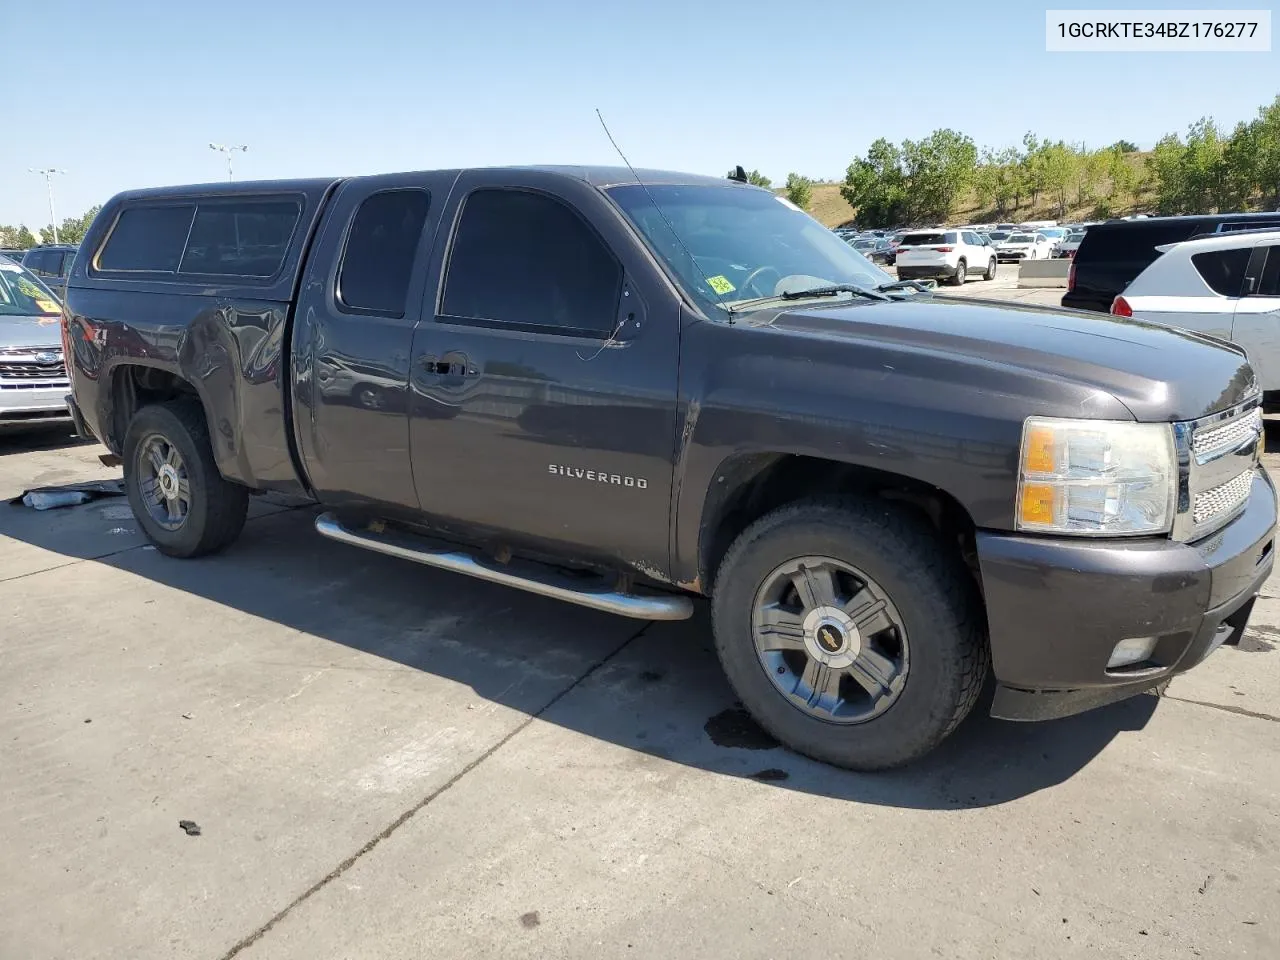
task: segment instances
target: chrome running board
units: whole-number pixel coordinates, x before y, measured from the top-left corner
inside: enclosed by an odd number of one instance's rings
[[[354,530],[342,524],[333,513],[325,513],[316,518],[316,530],[327,538],[377,552],[473,577],[613,614],[642,620],[681,620],[689,618],[694,610],[689,596],[673,594],[655,594],[641,595],[582,585],[549,569],[524,566],[525,574],[517,573],[508,565],[482,560],[461,551],[433,548],[410,534],[388,528],[370,528]]]

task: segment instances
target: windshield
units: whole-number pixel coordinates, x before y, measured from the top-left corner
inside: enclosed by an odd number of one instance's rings
[[[994,242],[998,242],[1003,241],[1009,238],[1010,234],[1005,231],[995,231],[988,234],[989,238]]]
[[[708,185],[655,185],[645,188],[637,184],[612,187],[606,191],[657,254],[667,263],[687,290],[725,310],[742,301],[804,290],[845,284],[873,289],[894,279],[793,204],[764,190]]]
[[[1010,243],[1025,243],[1032,244],[1036,243],[1037,239],[1036,235],[1021,233],[1023,234],[1014,234],[1008,238]]]
[[[1037,232],[1046,237],[1056,239],[1066,235],[1066,231],[1060,228],[1046,228],[1038,231]]]
[[[0,316],[60,316],[61,309],[54,295],[32,274],[23,267],[0,257]]]
[[[873,239],[858,239],[853,242],[854,248],[860,251],[875,248],[877,244],[877,240]]]

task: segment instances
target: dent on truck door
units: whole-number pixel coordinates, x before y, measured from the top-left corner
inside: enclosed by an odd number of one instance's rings
[[[489,184],[480,172],[464,176],[445,216],[460,207],[436,316],[422,321],[415,335],[411,432],[415,479],[423,510],[449,522],[488,530],[515,543],[545,544],[556,553],[622,562],[652,574],[667,570],[678,345],[678,306],[645,273],[619,225],[597,209],[606,202],[584,183],[576,197],[550,196],[536,171],[514,185],[509,171],[501,184]]]
[[[294,411],[299,448],[313,489],[323,503],[417,508],[408,451],[407,394],[412,333],[420,307],[424,266],[434,225],[430,174],[409,174],[350,181],[339,194],[315,248],[296,312],[294,352]]]

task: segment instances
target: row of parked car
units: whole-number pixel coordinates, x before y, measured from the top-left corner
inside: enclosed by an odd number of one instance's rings
[[[1022,224],[984,224],[966,225],[950,229],[941,227],[897,231],[836,228],[835,233],[873,262],[896,266],[901,279],[940,279],[959,284],[975,273],[991,279],[999,263],[1073,256],[1089,225],[1071,224],[1060,226],[1050,220]],[[898,262],[905,253],[907,261]]]

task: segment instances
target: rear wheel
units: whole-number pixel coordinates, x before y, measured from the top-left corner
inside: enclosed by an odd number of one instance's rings
[[[956,270],[952,278],[952,284],[959,286],[964,285],[967,277],[967,269],[965,261],[962,259],[958,262]]]
[[[989,281],[995,279],[997,274],[997,261],[994,257],[989,260],[986,272],[984,274],[984,279]]]
[[[131,421],[123,445],[125,485],[132,511],[146,534],[161,552],[176,557],[192,557],[215,552],[230,544],[239,534],[247,517],[248,489],[223,479],[215,464],[202,409],[197,401],[183,400],[140,408]]]
[[[746,709],[778,740],[811,757],[851,769],[872,770],[901,765],[926,753],[942,741],[971,710],[986,678],[989,660],[981,627],[983,617],[972,581],[960,562],[922,521],[874,500],[807,501],[777,510],[756,522],[731,546],[717,575],[713,598],[716,648],[731,684]]]

